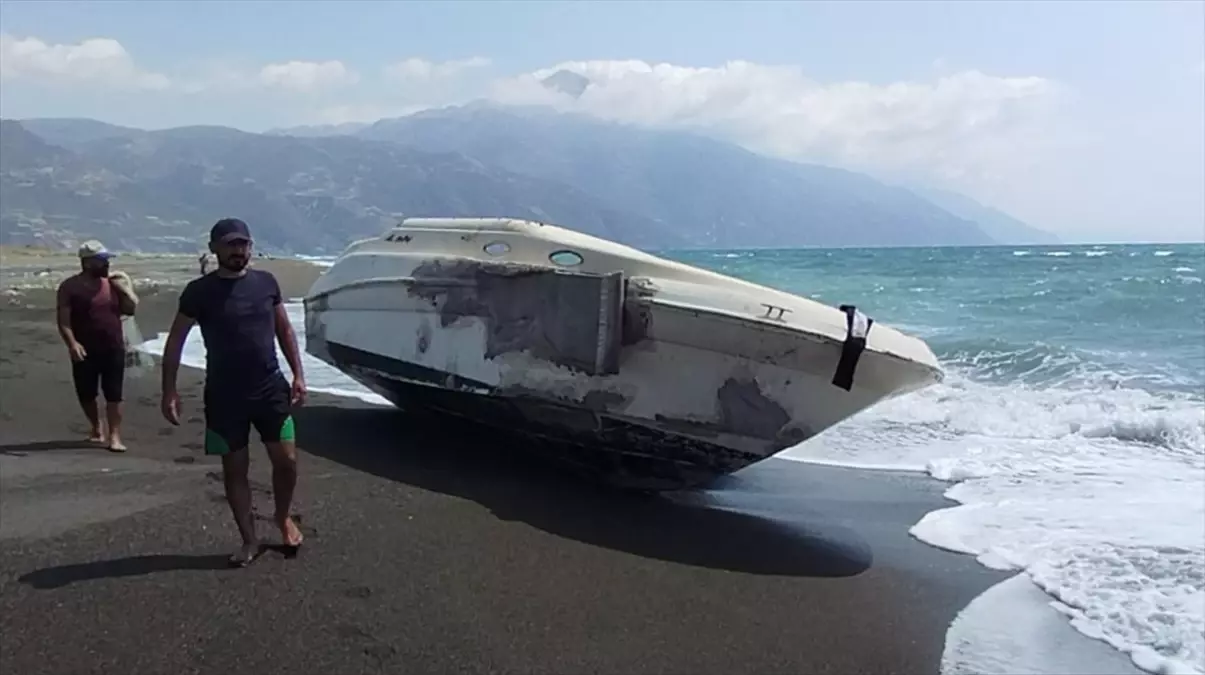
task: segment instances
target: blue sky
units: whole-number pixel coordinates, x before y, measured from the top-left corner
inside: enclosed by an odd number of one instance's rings
[[[0,8],[2,94],[0,111],[5,117],[84,116],[146,127],[207,123],[257,130],[296,124],[368,120],[486,96],[506,102],[534,102],[530,78],[560,66],[586,74],[598,86],[580,102],[543,101],[622,121],[688,129],[738,142],[759,152],[869,171],[877,176],[955,188],[1074,240],[1205,239],[1205,3],[1201,2],[816,2],[340,2],[6,2]]]

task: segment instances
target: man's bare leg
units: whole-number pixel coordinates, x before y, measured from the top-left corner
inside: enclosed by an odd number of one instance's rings
[[[121,437],[122,411],[122,404],[119,402],[106,402],[106,414],[108,430],[108,435],[107,445],[108,449],[114,452],[124,452],[127,448],[123,443]]]
[[[84,400],[80,401],[81,406],[90,424],[91,428],[88,439],[91,442],[103,442],[105,437],[104,431],[101,425],[97,400],[95,398],[91,400]]]
[[[241,537],[243,545],[240,556],[235,562],[246,563],[258,556],[260,544],[255,534],[252,497],[248,476],[249,466],[249,453],[246,447],[222,456],[223,476],[226,497]]]
[[[295,442],[290,440],[265,443],[273,468],[273,490],[275,502],[275,521],[281,532],[283,544],[294,548],[302,543],[303,535],[291,516],[291,507],[298,476]]]

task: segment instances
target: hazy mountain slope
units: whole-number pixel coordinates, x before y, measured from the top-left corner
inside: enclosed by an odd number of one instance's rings
[[[149,133],[143,130],[111,124],[87,118],[38,118],[21,120],[21,124],[25,129],[52,144],[71,149],[96,140],[114,137],[126,137]]]
[[[63,240],[64,233],[109,231],[118,221],[129,220],[124,197],[128,187],[123,177],[86,157],[48,142],[26,130],[21,124],[10,120],[0,120],[0,241],[56,245]]]
[[[306,139],[251,134],[220,127],[193,127],[106,137],[80,144],[78,154],[38,141],[18,123],[5,122],[0,140],[10,163],[29,169],[2,172],[0,214],[5,223],[3,241],[17,243],[45,239],[62,242],[97,235],[124,247],[152,250],[193,250],[199,247],[210,224],[219,218],[236,214],[252,223],[262,247],[295,252],[337,251],[354,239],[376,234],[402,216],[464,216],[495,215],[546,220],[639,246],[685,244],[647,218],[621,212],[571,187],[491,167],[457,154],[425,152],[395,144],[339,137]]]
[[[643,129],[529,108],[504,108],[482,104],[427,111],[407,117],[380,121],[356,134],[362,138],[391,141],[430,151],[454,151],[524,174],[565,182],[593,195],[623,211],[647,215],[698,246],[858,246],[992,244],[992,240],[976,226],[903,189],[888,186],[863,175],[837,169],[792,163],[759,156],[733,145],[689,134]]]
[[[955,192],[925,187],[912,187],[913,192],[955,215],[976,222],[988,235],[1001,244],[1058,244],[1061,240],[1055,235],[1028,224],[998,209],[982,204],[971,198]]]
[[[287,135],[299,137],[315,137],[353,134],[369,126],[369,123],[347,122],[349,123],[333,124],[311,125],[283,128],[275,128],[264,131],[265,135]]]
[[[311,127],[257,134],[206,125],[149,132],[90,120],[54,119],[4,122],[0,216],[3,241],[67,241],[84,234],[108,237],[115,245],[153,249],[197,249],[207,227],[217,218],[236,214],[254,223],[266,248],[304,252],[338,250],[356,238],[375,234],[403,215],[510,216],[551,222],[645,248],[729,247],[977,245],[996,242],[984,229],[1009,242],[1023,223],[957,195],[928,198],[855,172],[765,158],[727,143],[688,134],[642,129],[539,109],[473,104],[380,121],[368,126]]]

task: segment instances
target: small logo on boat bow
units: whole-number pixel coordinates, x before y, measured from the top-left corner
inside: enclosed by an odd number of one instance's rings
[[[766,308],[766,313],[760,318],[763,318],[785,322],[784,314],[793,310],[767,303],[759,303]]]

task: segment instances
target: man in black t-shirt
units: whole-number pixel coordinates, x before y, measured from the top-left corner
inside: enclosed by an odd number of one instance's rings
[[[250,428],[254,426],[272,461],[276,520],[286,547],[295,553],[303,536],[289,513],[297,479],[297,468],[292,407],[303,403],[306,392],[298,345],[283,304],[278,282],[270,272],[248,268],[253,243],[247,225],[239,219],[222,219],[211,228],[209,247],[219,261],[217,269],[187,284],[179,299],[178,315],[170,328],[163,359],[162,412],[169,423],[180,424],[180,404],[176,383],[183,344],[193,324],[199,324],[206,350],[204,401],[205,429],[204,453],[221,456],[226,496],[244,543],[240,551],[231,557],[231,564],[246,566],[263,551],[255,534],[251,492],[248,481]],[[278,340],[293,373],[291,386],[279,368],[275,347]]]

